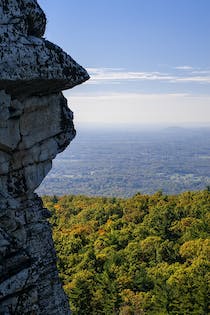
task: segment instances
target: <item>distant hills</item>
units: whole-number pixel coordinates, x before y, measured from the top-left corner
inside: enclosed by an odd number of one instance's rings
[[[61,195],[70,193],[75,194],[97,195],[125,197],[131,196],[137,192],[153,194],[157,189],[169,194],[174,194],[189,190],[199,190],[203,189],[210,184],[210,128],[184,128],[175,126],[170,128],[148,129],[108,129],[82,129],[77,132],[77,137],[66,151],[58,156],[54,162],[53,169],[38,190],[40,194],[51,194]]]

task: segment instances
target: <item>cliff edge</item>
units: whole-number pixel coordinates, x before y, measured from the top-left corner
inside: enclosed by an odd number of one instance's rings
[[[68,302],[59,280],[56,265],[56,256],[53,244],[51,229],[47,219],[50,215],[49,211],[43,207],[42,201],[34,192],[52,167],[52,160],[58,153],[63,151],[75,136],[75,131],[73,123],[73,115],[61,91],[82,83],[89,78],[87,72],[59,47],[42,38],[45,32],[46,18],[36,0],[0,0],[0,142],[0,314],[4,315],[19,314],[38,314],[49,315],[70,314]]]

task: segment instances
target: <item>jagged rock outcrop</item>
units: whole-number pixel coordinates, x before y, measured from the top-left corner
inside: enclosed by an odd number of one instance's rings
[[[19,96],[41,94],[48,94],[71,88],[83,82],[89,78],[87,72],[80,66],[67,54],[60,48],[54,44],[42,38],[46,25],[46,19],[43,12],[35,0],[0,0],[0,71],[1,75],[0,82],[0,89],[4,89],[10,94]]]
[[[42,38],[45,30],[46,20],[45,15],[35,0],[0,0],[0,161],[0,315],[37,314],[49,315],[70,314],[68,302],[61,285],[56,267],[56,257],[53,244],[50,225],[47,220],[50,215],[49,211],[43,207],[42,201],[34,192],[51,168],[53,159],[59,152],[63,151],[75,136],[75,130],[73,124],[73,116],[61,91],[81,83],[89,78],[88,73],[60,48]]]

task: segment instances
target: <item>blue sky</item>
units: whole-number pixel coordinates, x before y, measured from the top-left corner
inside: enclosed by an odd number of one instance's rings
[[[58,44],[77,61],[88,69],[92,79],[87,83],[65,93],[74,112],[76,124],[89,123],[103,123],[156,124],[163,123],[167,124],[202,123],[210,123],[210,0],[71,0],[40,0],[39,2],[46,14],[48,19],[46,38]]]

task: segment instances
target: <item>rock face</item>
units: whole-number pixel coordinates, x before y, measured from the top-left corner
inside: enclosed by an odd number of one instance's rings
[[[35,0],[0,0],[0,71],[1,75],[0,82],[0,89],[4,89],[10,94],[18,96],[25,94],[29,95],[42,94],[48,94],[71,88],[83,82],[89,78],[87,72],[80,66],[68,55],[60,48],[54,44],[42,38],[46,25],[46,19],[43,12]]]
[[[56,267],[56,257],[53,244],[50,225],[47,220],[50,215],[49,211],[43,207],[41,199],[34,192],[51,168],[53,159],[59,152],[63,151],[75,136],[75,130],[73,124],[73,115],[61,91],[81,83],[89,78],[87,72],[70,57],[58,47],[42,38],[45,30],[46,19],[43,12],[35,0],[0,0],[0,146],[0,315],[37,314],[49,315],[70,314],[68,302],[61,285]]]

